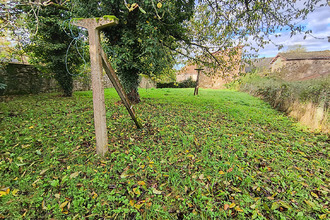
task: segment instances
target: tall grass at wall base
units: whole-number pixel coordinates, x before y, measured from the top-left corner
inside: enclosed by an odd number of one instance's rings
[[[271,104],[271,106],[292,116],[305,125],[315,130],[319,130],[327,132],[329,131],[330,123],[329,111],[330,95],[330,76],[311,80],[301,81],[287,81],[265,74],[255,72],[246,75],[238,81],[232,83],[227,87],[236,89],[260,97]]]

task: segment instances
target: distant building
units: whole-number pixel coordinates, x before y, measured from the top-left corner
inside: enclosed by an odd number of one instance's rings
[[[245,72],[250,72],[256,70],[259,72],[266,72],[270,70],[270,62],[275,58],[273,57],[268,57],[266,58],[257,58],[252,60],[250,65],[247,65],[245,69]]]
[[[224,85],[232,81],[238,75],[240,71],[241,51],[241,47],[237,47],[237,54],[230,58],[228,54],[230,50],[224,51],[218,51],[212,54],[214,56],[219,58],[224,64],[224,68],[219,68],[216,72],[212,69],[202,66],[198,66],[195,64],[187,65],[184,67],[177,73],[176,78],[177,82],[181,82],[190,78],[194,81],[198,80],[197,79],[197,71],[194,69],[201,68],[205,69],[201,73],[199,80],[199,88],[205,88],[220,89],[224,88]],[[229,68],[227,68],[226,65],[232,66]]]
[[[281,78],[288,80],[304,80],[322,77],[326,76],[330,74],[330,49],[325,51],[301,52],[296,52],[280,53],[275,57],[274,57],[270,63],[270,67],[272,72],[278,72]]]

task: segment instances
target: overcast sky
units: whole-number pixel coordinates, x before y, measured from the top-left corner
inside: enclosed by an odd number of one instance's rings
[[[304,41],[304,34],[296,35],[290,38],[290,33],[281,33],[281,37],[277,38],[273,37],[272,40],[277,44],[281,44],[285,47],[279,51],[274,45],[270,44],[265,46],[265,48],[259,51],[259,57],[273,57],[279,52],[283,52],[287,50],[289,46],[299,45],[303,46],[308,51],[315,51],[330,50],[330,42],[328,42],[328,36],[330,37],[330,6],[326,6],[318,9],[308,15],[307,20],[301,21],[300,24],[306,26],[306,30],[308,29],[312,30],[312,35],[318,38],[315,38],[309,35]]]

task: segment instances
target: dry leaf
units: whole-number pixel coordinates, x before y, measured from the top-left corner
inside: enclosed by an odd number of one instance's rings
[[[224,210],[226,210],[230,207],[229,206],[228,204],[224,204]]]
[[[60,209],[63,210],[63,209],[68,203],[68,201],[63,202],[60,206]]]
[[[236,206],[236,204],[235,203],[231,203],[229,207],[230,208],[232,208]]]
[[[223,171],[219,171],[220,176],[221,175],[225,174],[225,172]]]
[[[80,172],[75,172],[70,175],[70,179],[74,178],[78,176]]]
[[[313,192],[311,192],[311,195],[316,198],[319,198],[317,194]]]
[[[138,189],[140,188],[133,188],[133,192],[137,195],[140,196],[141,194],[140,190]]]
[[[153,193],[159,195],[163,192],[161,191],[160,191],[155,188],[153,188]]]
[[[145,182],[143,181],[138,181],[138,185],[143,186],[145,185]]]
[[[232,167],[227,170],[228,173],[233,171],[233,168]]]

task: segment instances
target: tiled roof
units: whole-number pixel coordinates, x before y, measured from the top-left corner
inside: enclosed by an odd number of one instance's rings
[[[278,53],[278,55],[270,62],[272,63],[279,57],[280,57],[286,60],[314,60],[312,59],[330,60],[330,50],[324,50],[326,51],[321,51],[303,52],[296,52]]]

